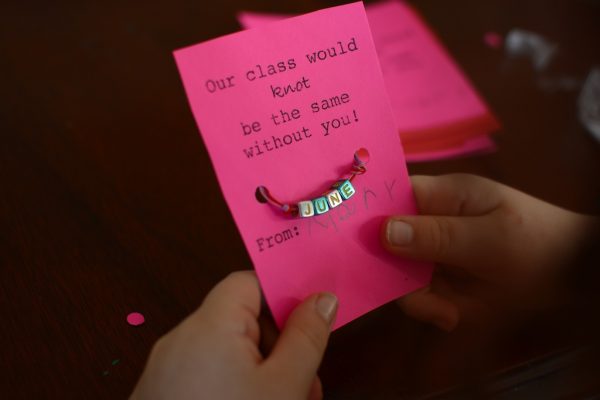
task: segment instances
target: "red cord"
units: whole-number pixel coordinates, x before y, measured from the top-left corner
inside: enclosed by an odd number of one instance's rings
[[[276,199],[265,186],[258,187],[258,191],[266,202],[282,210],[283,212],[294,216],[298,215],[298,208],[297,204],[284,203]],[[369,156],[367,149],[359,149],[354,156],[354,162],[348,179],[351,183],[356,176],[364,174],[367,170],[365,166]]]

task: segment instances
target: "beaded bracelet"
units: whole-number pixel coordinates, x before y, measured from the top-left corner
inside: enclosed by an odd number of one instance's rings
[[[329,190],[325,192],[322,196],[315,199],[300,201],[295,204],[291,203],[283,203],[279,201],[271,194],[267,188],[263,186],[259,186],[256,192],[256,196],[259,201],[263,203],[267,203],[279,209],[284,213],[295,217],[299,216],[305,218],[323,214],[340,205],[344,201],[350,199],[356,192],[352,182],[356,176],[364,174],[367,170],[365,165],[369,162],[369,153],[365,148],[361,148],[354,153],[354,160],[350,172],[340,179],[331,185]]]

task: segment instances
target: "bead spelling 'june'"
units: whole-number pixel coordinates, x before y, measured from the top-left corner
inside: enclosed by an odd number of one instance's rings
[[[257,189],[257,199],[261,202],[270,204],[278,208],[286,214],[306,218],[323,214],[336,207],[352,197],[357,192],[351,182],[358,175],[363,175],[366,171],[366,164],[369,160],[369,154],[366,149],[362,148],[355,152],[352,167],[349,173],[343,178],[337,181],[320,197],[310,200],[303,200],[295,204],[283,203],[275,199],[270,193],[266,187],[260,185]]]

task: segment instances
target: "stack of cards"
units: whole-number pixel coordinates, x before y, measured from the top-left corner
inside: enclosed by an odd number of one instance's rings
[[[420,17],[410,6],[399,0],[390,0],[366,5],[366,12],[398,130],[401,137],[407,162],[427,161],[495,151],[495,146],[489,135],[500,128],[497,120],[458,67]],[[243,12],[237,17],[244,28],[261,26],[287,17],[280,15]]]

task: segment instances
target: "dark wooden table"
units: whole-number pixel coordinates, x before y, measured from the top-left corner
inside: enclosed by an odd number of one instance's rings
[[[276,0],[213,2],[179,0],[134,2],[4,1],[0,4],[0,342],[0,393],[2,398],[123,398],[131,391],[153,342],[199,305],[207,290],[231,271],[252,267],[224,201],[190,111],[171,52],[177,48],[239,30],[234,15],[240,9],[301,13],[337,4],[329,1],[280,2]],[[445,43],[501,120],[503,128],[497,139],[500,151],[491,155],[409,166],[412,173],[470,172],[488,176],[565,207],[584,212],[598,212],[600,147],[577,120],[577,90],[550,93],[539,87],[539,76],[526,61],[508,62],[502,51],[483,46],[482,35],[489,30],[505,33],[514,26],[535,31],[560,44],[560,55],[545,75],[584,78],[591,66],[600,64],[600,2],[591,0],[536,1],[415,0],[414,4]],[[334,333],[321,373],[328,399],[382,399],[416,396],[452,385],[489,349],[485,371],[496,371],[561,346],[562,338],[532,337],[525,328],[496,340],[491,348],[479,337],[476,327],[463,327],[450,336],[405,318],[394,305],[386,305]],[[136,328],[126,325],[125,316],[133,310],[144,313],[147,323]]]

